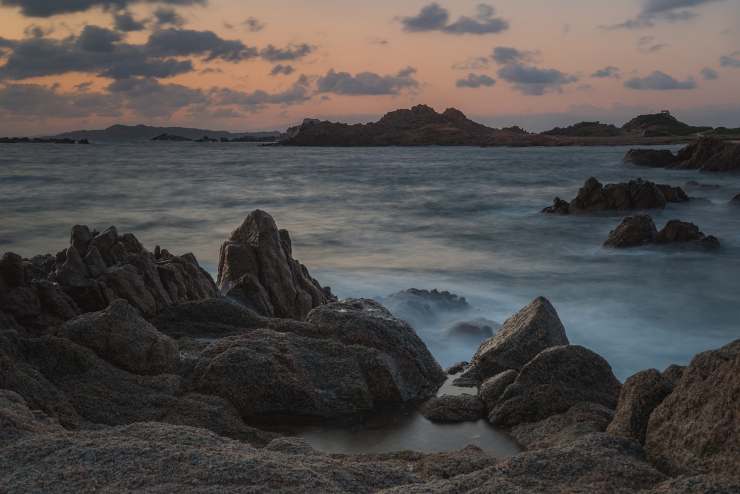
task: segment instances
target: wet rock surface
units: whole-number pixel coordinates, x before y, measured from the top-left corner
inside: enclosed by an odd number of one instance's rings
[[[303,320],[311,309],[335,299],[329,289],[321,287],[317,281],[311,277],[306,267],[292,257],[292,245],[289,233],[285,230],[279,230],[273,218],[266,211],[254,210],[221,247],[218,274],[218,286],[222,294],[234,299],[263,316]]]

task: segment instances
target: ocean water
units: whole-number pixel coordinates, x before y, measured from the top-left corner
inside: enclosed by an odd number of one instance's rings
[[[293,234],[294,253],[323,284],[330,285],[340,297],[380,297],[410,287],[448,290],[466,297],[474,309],[467,315],[501,322],[538,295],[547,296],[558,310],[572,343],[585,345],[607,358],[620,380],[643,368],[663,368],[672,363],[686,364],[696,352],[718,347],[740,336],[740,209],[727,203],[740,189],[740,176],[639,168],[621,163],[627,148],[377,148],[331,149],[263,147],[248,144],[134,143],[81,146],[39,145],[3,145],[0,157],[0,251],[14,251],[25,256],[57,252],[67,246],[70,227],[79,222],[101,229],[111,225],[133,233],[151,250],[157,244],[176,253],[193,252],[206,268],[215,272],[220,244],[254,207],[264,209]],[[721,251],[709,252],[672,248],[644,248],[616,251],[601,247],[609,231],[619,223],[622,215],[557,217],[539,213],[556,195],[570,200],[590,175],[606,183],[640,177],[677,186],[695,180],[706,186],[684,188],[697,200],[652,213],[659,228],[670,218],[691,221],[722,241]],[[471,358],[479,341],[448,336],[444,330],[453,317],[416,329],[443,366]]]

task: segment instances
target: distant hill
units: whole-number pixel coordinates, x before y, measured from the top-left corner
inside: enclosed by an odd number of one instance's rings
[[[563,128],[558,127],[542,133],[545,135],[556,136],[583,137],[614,137],[623,135],[624,131],[613,125],[609,124],[604,124],[600,122],[582,122]]]
[[[92,142],[148,141],[158,136],[165,134],[181,137],[185,139],[194,140],[206,137],[210,139],[232,139],[262,141],[279,139],[282,133],[277,131],[269,132],[247,132],[237,133],[225,131],[216,131],[204,129],[177,127],[160,127],[141,125],[130,126],[124,125],[115,125],[102,130],[82,130],[67,132],[53,137],[73,140],[87,139]]]
[[[632,134],[638,134],[643,137],[682,136],[686,136],[708,131],[713,129],[710,127],[695,127],[682,122],[677,119],[666,110],[657,114],[639,115],[628,122],[621,128],[626,132]]]

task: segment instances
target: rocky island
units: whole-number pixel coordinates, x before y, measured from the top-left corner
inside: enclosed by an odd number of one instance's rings
[[[339,300],[293,257],[290,235],[265,212],[253,211],[221,247],[218,278],[215,282],[191,254],[175,255],[160,246],[149,252],[132,234],[121,234],[113,227],[99,233],[76,225],[67,248],[56,254],[25,258],[8,252],[0,259],[0,479],[7,492],[166,491],[235,492],[565,492],[728,493],[740,490],[737,465],[740,457],[740,340],[696,356],[688,366],[643,371],[620,383],[604,358],[582,346],[572,344],[554,306],[545,298],[536,298],[483,341],[470,362],[444,372],[413,329],[374,300]],[[305,440],[275,430],[276,425],[311,422],[359,424],[379,411],[411,406],[436,422],[487,420],[519,442],[521,453],[499,457],[475,447],[434,453],[328,454],[311,447]],[[399,300],[426,300],[464,310],[468,302],[447,292],[413,290]],[[442,382],[457,378],[466,393],[437,396]]]

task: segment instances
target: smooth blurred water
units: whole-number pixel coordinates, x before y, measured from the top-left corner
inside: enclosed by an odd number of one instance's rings
[[[136,234],[149,249],[158,244],[176,253],[192,252],[213,272],[220,244],[254,207],[265,209],[293,234],[294,253],[323,284],[331,285],[338,295],[376,297],[410,287],[446,289],[467,297],[479,316],[501,322],[539,294],[548,297],[558,310],[572,342],[588,346],[606,357],[621,379],[640,369],[687,362],[694,353],[722,345],[740,336],[740,208],[728,205],[728,200],[740,191],[740,176],[638,168],[621,163],[627,148],[368,148],[334,149],[261,147],[247,144],[137,143],[82,146],[38,145],[5,145],[0,148],[0,250],[13,250],[25,256],[58,251],[67,246],[70,227],[78,222],[102,229],[112,224]],[[589,175],[607,182],[641,177],[682,187],[689,180],[722,185],[715,189],[686,187],[690,195],[707,199],[669,207],[652,215],[659,227],[675,218],[696,222],[704,232],[719,237],[723,246],[718,253],[654,247],[617,251],[600,247],[610,230],[619,223],[621,215],[558,217],[538,213],[557,195],[570,200]],[[437,328],[416,328],[443,365],[470,358],[477,343],[443,337]]]

